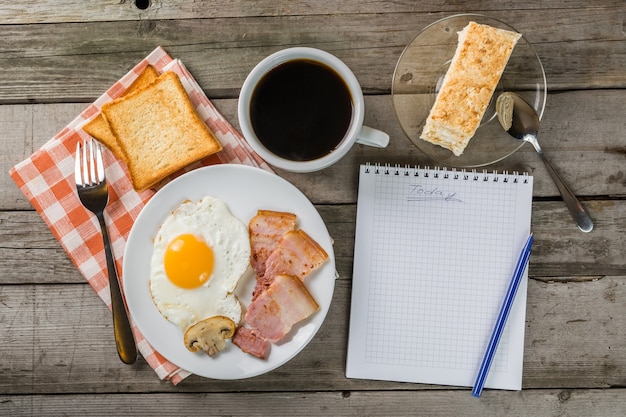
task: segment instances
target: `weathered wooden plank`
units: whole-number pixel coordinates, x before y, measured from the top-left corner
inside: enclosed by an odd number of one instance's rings
[[[405,46],[425,26],[451,13],[410,12],[398,13],[313,15],[175,20],[170,19],[105,22],[20,25],[0,25],[0,79],[1,103],[25,102],[92,101],[127,70],[159,44],[174,56],[183,60],[209,95],[215,97],[236,97],[245,77],[256,63],[273,51],[292,46],[315,46],[336,54],[352,68],[367,93],[388,93],[395,64]],[[489,14],[511,23],[533,43],[544,65],[551,90],[591,88],[623,88],[626,84],[626,51],[622,9],[618,6],[587,9],[583,15],[576,9],[561,9],[539,13],[534,10],[492,10]]]
[[[626,174],[624,168],[626,153],[623,133],[626,129],[626,120],[623,116],[624,93],[620,90],[578,91],[549,95],[540,133],[540,140],[545,152],[576,194],[589,197],[626,195]],[[356,144],[341,163],[316,173],[302,174],[279,172],[282,176],[297,186],[315,203],[355,203],[358,163],[375,162],[405,165],[432,165],[436,164],[409,142],[396,120],[390,96],[366,96],[366,124],[387,131],[392,138],[388,149],[376,149]],[[87,105],[71,104],[0,105],[0,125],[9,127],[3,133],[4,152],[0,156],[0,171],[5,172],[29,155],[73,119]],[[528,172],[535,176],[534,197],[553,197],[559,195],[545,168],[530,145],[526,145],[509,159],[486,168],[491,169]],[[0,176],[0,209],[10,210],[31,208],[8,175]],[[213,99],[214,103],[226,118],[237,127],[237,101],[233,99]]]
[[[122,365],[115,350],[110,312],[87,284],[39,285],[0,285],[0,368],[4,377],[0,380],[0,392],[12,394],[181,391],[200,392],[357,390],[416,390],[445,388],[427,385],[348,379],[344,376],[350,300],[350,280],[336,280],[333,302],[326,320],[316,336],[305,350],[288,363],[266,375],[239,381],[217,381],[194,376],[190,377],[177,387],[161,381],[142,359],[132,366]],[[530,279],[528,295],[523,384],[524,389],[539,388],[594,388],[623,387],[626,383],[626,316],[622,313],[626,294],[626,275],[584,281],[548,282]]]
[[[569,280],[575,277],[590,279],[607,275],[626,275],[626,260],[623,255],[623,249],[626,244],[626,200],[600,200],[586,202],[595,222],[595,230],[588,234],[581,233],[571,220],[565,206],[560,202],[534,202],[531,224],[535,239],[530,266],[530,276],[543,280]],[[0,284],[53,283],[82,283],[83,279],[41,219],[35,212],[0,212],[0,265]],[[330,205],[326,206],[321,205],[317,208],[325,222],[333,239],[337,268],[341,279],[349,279],[352,275],[352,259],[354,248],[355,206]]]
[[[582,196],[626,196],[626,175],[624,171],[626,152],[623,133],[626,129],[626,121],[623,117],[622,103],[624,94],[619,89],[609,91],[553,93],[548,98],[539,136],[545,154],[552,162],[575,193]],[[338,164],[319,172],[304,175],[280,171],[280,175],[295,184],[316,203],[350,203],[356,200],[358,163],[374,162],[404,165],[439,165],[410,143],[401,129],[395,117],[390,96],[366,97],[366,124],[387,131],[391,137],[390,145],[385,150],[358,145]],[[533,196],[547,198],[560,197],[556,187],[531,145],[527,144],[516,153],[501,162],[484,167],[489,170],[529,172],[535,177]],[[614,108],[604,107],[612,103]]]
[[[117,21],[147,19],[181,19],[254,16],[270,17],[279,15],[290,16],[326,14],[434,12],[438,11],[457,12],[534,9],[548,10],[559,9],[585,9],[589,7],[588,2],[572,0],[566,1],[559,0],[543,1],[540,5],[534,2],[526,3],[511,1],[465,1],[461,4],[454,2],[444,3],[432,0],[426,1],[401,3],[385,1],[374,1],[364,2],[357,0],[351,0],[339,2],[290,2],[283,4],[275,2],[253,1],[234,2],[230,0],[204,1],[189,2],[181,0],[143,1],[92,1],[88,8],[81,0],[71,0],[60,3],[54,0],[36,1],[5,2],[0,5],[0,16],[4,24],[19,24],[108,21],[113,19]],[[593,3],[595,7],[613,7],[622,5],[619,0],[604,0]]]
[[[266,416],[270,415],[298,417],[327,415],[336,417],[351,416],[361,416],[402,417],[412,415],[421,415],[434,417],[460,415],[471,417],[499,417],[503,415],[608,417],[621,417],[626,414],[625,389],[595,390],[526,390],[519,392],[485,392],[480,400],[473,399],[468,392],[453,391],[383,392],[330,392],[276,393],[260,396],[248,393],[207,394],[203,393],[191,394],[185,393],[78,395],[70,402],[66,395],[50,395],[0,396],[0,411],[3,415],[20,416],[80,416],[127,415],[131,412],[138,416],[182,415],[223,416]]]

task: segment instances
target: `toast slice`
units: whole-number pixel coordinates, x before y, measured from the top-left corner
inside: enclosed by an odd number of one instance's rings
[[[126,157],[123,152],[110,128],[108,123],[101,113],[83,126],[83,130],[90,135],[109,148],[118,159],[126,162]],[[125,96],[142,89],[157,79],[159,74],[153,66],[148,65],[140,74],[136,80],[130,85],[124,95]]]
[[[135,190],[141,191],[152,187],[168,176],[188,165],[221,150],[221,144],[196,112],[178,76],[172,72],[166,72],[150,85],[136,92],[103,105],[102,111],[123,152],[126,156],[129,171]]]
[[[457,156],[461,155],[478,128],[514,48],[521,34],[474,22],[470,22],[463,30],[458,33],[459,37],[456,51],[426,122],[420,138],[450,150]]]

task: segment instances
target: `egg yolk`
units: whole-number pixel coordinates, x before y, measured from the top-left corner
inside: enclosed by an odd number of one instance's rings
[[[207,282],[212,273],[214,265],[214,255],[212,249],[202,240],[192,234],[184,234],[178,236],[171,241],[166,249],[164,257],[164,264],[165,272],[169,280],[174,284],[183,288],[195,288]]]

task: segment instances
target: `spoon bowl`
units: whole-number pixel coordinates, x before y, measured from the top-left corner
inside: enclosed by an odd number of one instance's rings
[[[548,160],[546,159],[537,139],[540,123],[539,118],[533,107],[529,104],[518,94],[511,92],[505,92],[500,95],[496,102],[496,110],[499,122],[508,133],[515,138],[521,140],[531,143],[539,155],[559,190],[570,213],[581,231],[586,232],[590,232],[593,228],[593,223],[585,209]]]

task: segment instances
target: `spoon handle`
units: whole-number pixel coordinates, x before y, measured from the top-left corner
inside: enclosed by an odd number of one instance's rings
[[[565,183],[549,161],[544,157],[542,152],[538,152],[547,169],[554,181],[562,196],[563,200],[567,207],[571,215],[577,224],[580,230],[584,232],[590,232],[593,228],[593,223],[585,209],[573,193]]]

